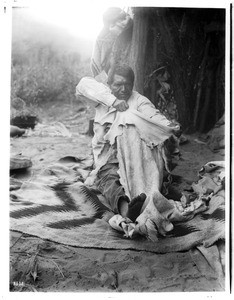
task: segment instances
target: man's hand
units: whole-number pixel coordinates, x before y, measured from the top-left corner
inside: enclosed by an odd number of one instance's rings
[[[128,105],[126,101],[124,100],[122,100],[116,99],[113,105],[112,106],[118,111],[122,112],[127,110],[129,106]]]

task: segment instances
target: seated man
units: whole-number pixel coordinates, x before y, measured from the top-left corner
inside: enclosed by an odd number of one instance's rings
[[[150,208],[155,197],[159,198],[163,197],[160,192],[163,179],[163,170],[168,168],[168,164],[165,146],[165,142],[172,137],[175,132],[179,131],[179,126],[173,124],[162,115],[147,98],[133,90],[134,80],[134,72],[128,65],[114,65],[108,76],[108,86],[92,78],[86,77],[82,78],[76,89],[76,94],[84,96],[89,99],[94,103],[96,109],[96,113],[94,121],[94,136],[92,141],[95,169],[85,183],[91,185],[95,183],[97,187],[109,202],[113,211],[123,217],[128,217],[131,221],[135,222],[141,212],[145,209],[148,217],[149,206]],[[149,210],[154,214],[153,209]]]

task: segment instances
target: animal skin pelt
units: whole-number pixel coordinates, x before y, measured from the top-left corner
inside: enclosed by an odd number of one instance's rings
[[[200,192],[198,194],[194,184],[193,186],[194,192],[196,192],[196,197],[192,201],[185,201],[185,196],[181,198],[181,201],[168,200],[162,195],[161,190],[163,178],[163,170],[166,164],[166,157],[164,151],[164,143],[153,148],[149,147],[141,138],[137,130],[134,125],[130,125],[122,127],[122,134],[117,137],[117,155],[119,163],[119,169],[120,181],[128,197],[131,199],[144,192],[147,196],[140,215],[136,220],[134,233],[131,228],[131,234],[139,233],[154,241],[158,240],[158,236],[166,236],[168,232],[173,230],[175,222],[184,222],[192,219],[196,214],[204,212],[208,209],[208,204],[212,196],[222,189],[222,184],[213,183],[214,179],[205,177],[200,180],[198,186],[203,186],[205,181],[208,190],[213,193],[209,195],[205,192]],[[207,184],[208,178],[211,183]]]
[[[146,226],[147,220],[153,219],[160,234],[164,235],[169,231],[173,229],[173,225],[167,218],[168,214],[174,210],[174,206],[160,193],[163,179],[163,170],[165,165],[163,144],[153,148],[153,149],[146,145],[146,144],[140,137],[134,125],[128,125],[127,127],[123,127],[121,135],[117,137],[117,141],[119,168],[120,181],[123,186],[128,197],[131,199],[144,192],[147,196],[144,204],[142,213],[138,218],[138,224],[142,227]],[[154,202],[158,200],[159,204],[156,206]],[[154,229],[154,236],[157,229]]]

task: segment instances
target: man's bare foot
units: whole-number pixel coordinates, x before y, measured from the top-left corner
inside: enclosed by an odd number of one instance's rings
[[[135,222],[136,218],[139,216],[143,205],[146,198],[146,194],[142,193],[141,194],[137,196],[130,201],[128,197],[126,196],[121,196],[119,199],[118,209],[120,214],[122,217],[126,217]]]
[[[134,223],[136,219],[139,216],[143,205],[146,198],[146,194],[142,193],[141,194],[132,199],[130,203],[128,205],[127,217],[133,221]]]

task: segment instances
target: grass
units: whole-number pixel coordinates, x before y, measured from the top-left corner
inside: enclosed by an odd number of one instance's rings
[[[27,40],[25,41],[15,42],[12,46],[12,65],[11,88],[11,99],[18,97],[24,100],[27,105],[38,105],[50,102],[64,101],[71,104],[75,98],[75,88],[81,77],[85,75],[89,74],[89,60],[81,61],[79,53],[69,52],[63,52],[58,49],[54,49],[52,44],[34,43]]]

